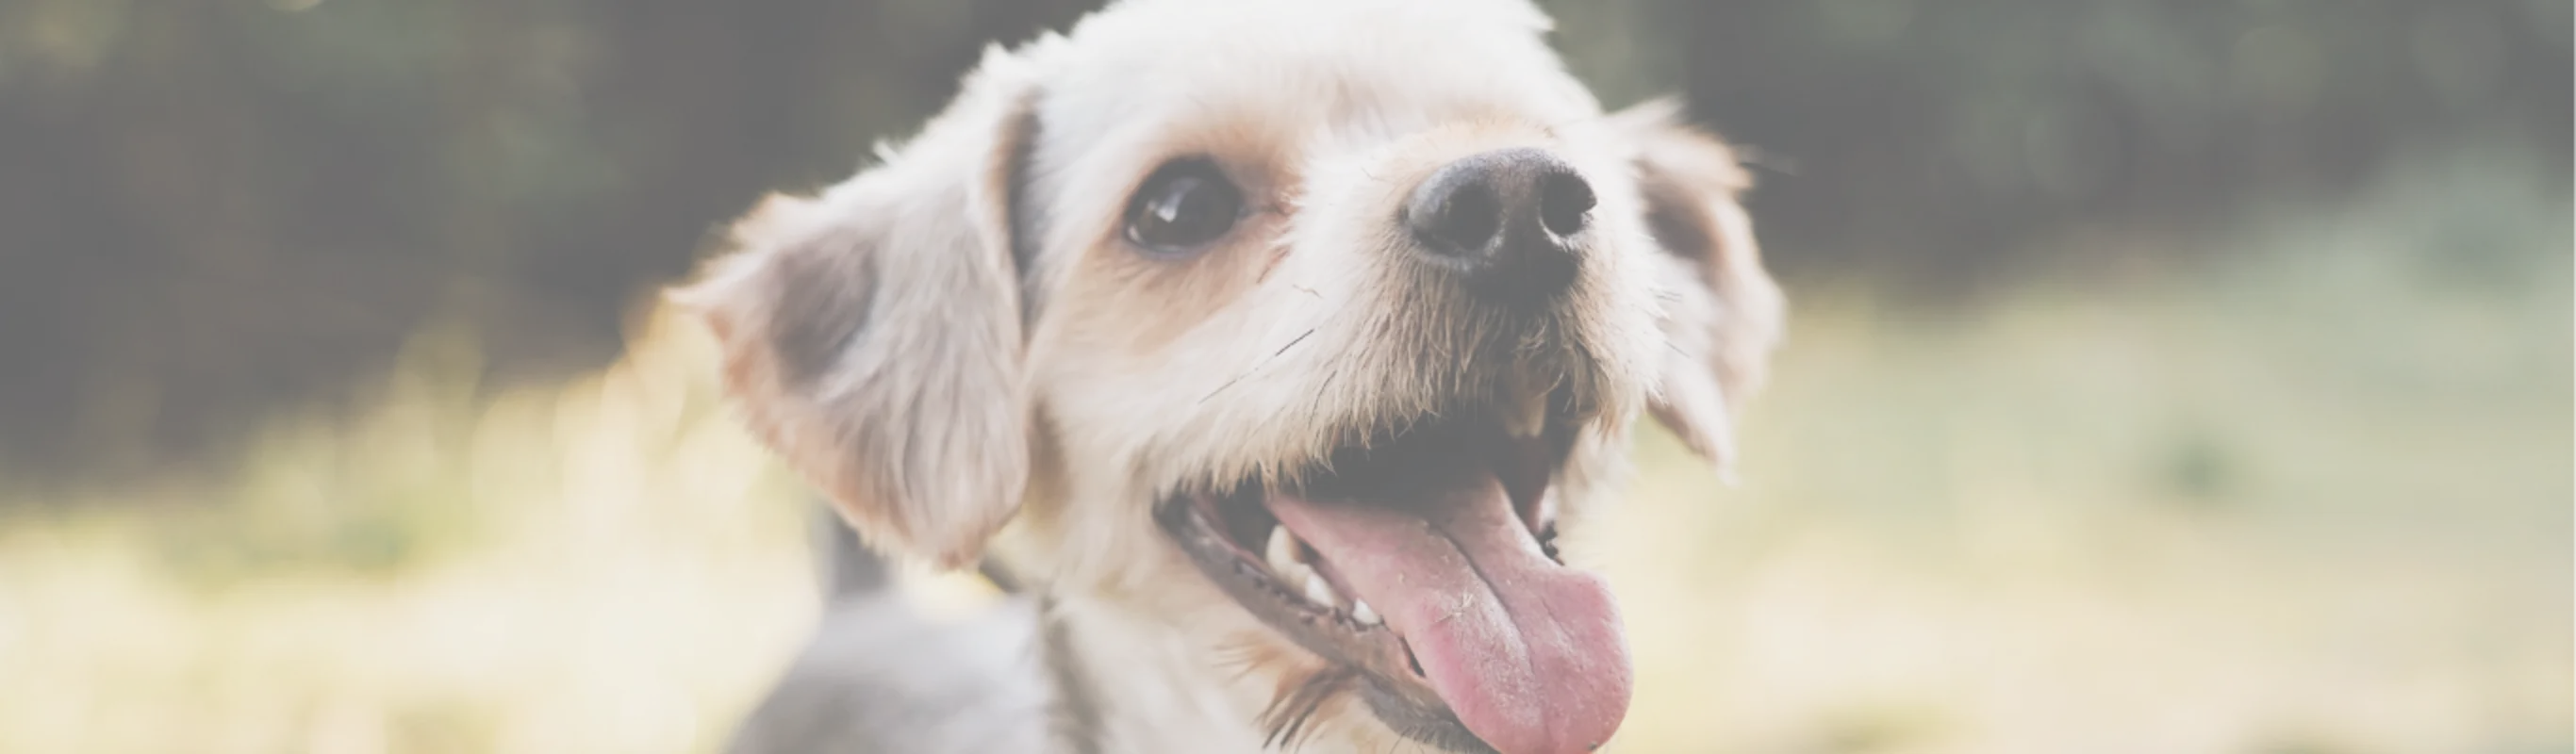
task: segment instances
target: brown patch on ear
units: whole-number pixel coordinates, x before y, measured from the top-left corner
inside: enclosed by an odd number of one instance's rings
[[[772,283],[776,298],[769,313],[768,333],[780,363],[781,376],[789,385],[810,386],[833,368],[867,326],[875,294],[873,288],[850,282],[871,280],[866,256],[858,254],[784,253],[775,260]]]
[[[1678,102],[1658,99],[1614,114],[1613,123],[1636,145],[1635,164],[1649,228],[1674,264],[1684,268],[1668,294],[1662,327],[1672,348],[1652,409],[1655,416],[1682,437],[1692,449],[1725,467],[1732,463],[1731,419],[1766,380],[1769,355],[1781,338],[1786,314],[1784,296],[1762,266],[1749,219],[1738,199],[1753,183],[1732,149],[1719,138],[1681,124]]]
[[[1022,170],[1015,162],[1035,129],[1028,63],[996,50],[988,55],[959,98],[910,145],[884,155],[885,163],[810,198],[772,195],[733,226],[730,252],[709,263],[698,281],[670,296],[708,321],[722,348],[724,387],[752,432],[834,500],[837,510],[871,543],[953,568],[974,564],[987,537],[1018,511],[1029,469],[1019,278],[1014,261],[1012,202]]]

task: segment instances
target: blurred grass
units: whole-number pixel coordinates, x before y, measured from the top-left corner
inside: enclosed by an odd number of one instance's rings
[[[16,501],[0,533],[0,752],[634,752],[707,750],[717,744],[815,614],[795,488],[724,421],[699,373],[713,355],[659,323],[618,366],[572,384],[489,393],[476,388],[473,344],[442,330],[416,337],[391,381],[353,417],[292,419],[253,439],[248,461],[225,478],[92,491],[87,498]]]
[[[2262,222],[2214,239],[2069,238],[2066,243],[2133,245],[1973,307],[1931,311],[1885,307],[1861,290],[1801,290],[1793,340],[1747,426],[1746,486],[1724,491],[1660,435],[1647,437],[1634,496],[1576,546],[1617,581],[1640,663],[1639,699],[1618,748],[1628,752],[2538,753],[2571,751],[2571,345],[2568,199],[2526,166],[2469,155],[2426,162],[2402,181],[2338,206],[2248,208]],[[244,443],[246,462],[221,474],[56,490],[0,485],[0,752],[671,752],[712,750],[805,634],[815,613],[800,491],[726,421],[710,395],[707,345],[690,327],[651,318],[617,366],[568,384],[506,389],[476,384],[478,345],[451,328],[421,332],[378,392],[353,409],[286,418]],[[2212,264],[2167,264],[2173,243],[2213,244]]]

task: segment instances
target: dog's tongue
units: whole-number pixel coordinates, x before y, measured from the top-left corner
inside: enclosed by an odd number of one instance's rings
[[[1616,607],[1600,578],[1553,562],[1519,519],[1500,480],[1486,464],[1463,458],[1425,459],[1402,470],[1409,483],[1270,496],[1268,508],[1288,529],[1313,547],[1358,599],[1368,602],[1409,645],[1432,687],[1471,732],[1505,754],[1549,754],[1590,751],[1608,740],[1623,719],[1631,694],[1631,667]]]

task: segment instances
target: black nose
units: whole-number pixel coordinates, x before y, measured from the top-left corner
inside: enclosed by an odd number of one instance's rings
[[[1569,164],[1545,151],[1528,147],[1481,152],[1444,166],[1417,187],[1405,210],[1405,221],[1428,260],[1463,274],[1470,290],[1499,304],[1526,305],[1542,302],[1567,289],[1580,266],[1572,239],[1587,226],[1587,212],[1596,204],[1593,190]]]

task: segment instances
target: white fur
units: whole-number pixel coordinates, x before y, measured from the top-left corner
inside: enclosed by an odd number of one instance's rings
[[[1745,400],[1779,331],[1780,305],[1734,198],[1747,184],[1723,143],[1679,128],[1666,105],[1609,117],[1543,44],[1547,18],[1518,0],[1126,0],[1058,35],[990,55],[949,111],[877,166],[811,200],[777,199],[736,228],[735,247],[680,299],[706,312],[727,345],[728,384],[755,430],[833,495],[847,518],[881,546],[959,566],[987,550],[1052,597],[1074,655],[1100,685],[1101,751],[1253,751],[1262,739],[1253,722],[1283,677],[1317,661],[1271,633],[1205,580],[1151,522],[1152,506],[1176,490],[1295,473],[1359,430],[1421,415],[1466,392],[1563,383],[1574,387],[1590,423],[1554,493],[1571,526],[1609,494],[1630,420],[1650,409],[1703,454],[1727,453],[1727,408]],[[1394,225],[1395,210],[1427,174],[1460,157],[1503,147],[1542,147],[1576,167],[1598,194],[1577,283],[1546,337],[1481,331],[1448,305],[1454,298],[1390,263],[1410,242]],[[1164,160],[1202,152],[1265,177],[1262,222],[1205,259],[1159,265],[1136,259],[1117,234],[1130,192]],[[796,360],[776,313],[786,299],[869,315],[821,380],[782,377]],[[1355,703],[1328,713],[1306,751],[1386,750],[1401,742]],[[1041,227],[1026,289],[1009,275],[1014,212]],[[1471,345],[1517,336],[1530,346],[1501,364]],[[1696,232],[1658,240],[1649,210],[1690,221]],[[1269,649],[1247,669],[1232,654],[1247,641]],[[1670,248],[1694,234],[1705,248]]]

